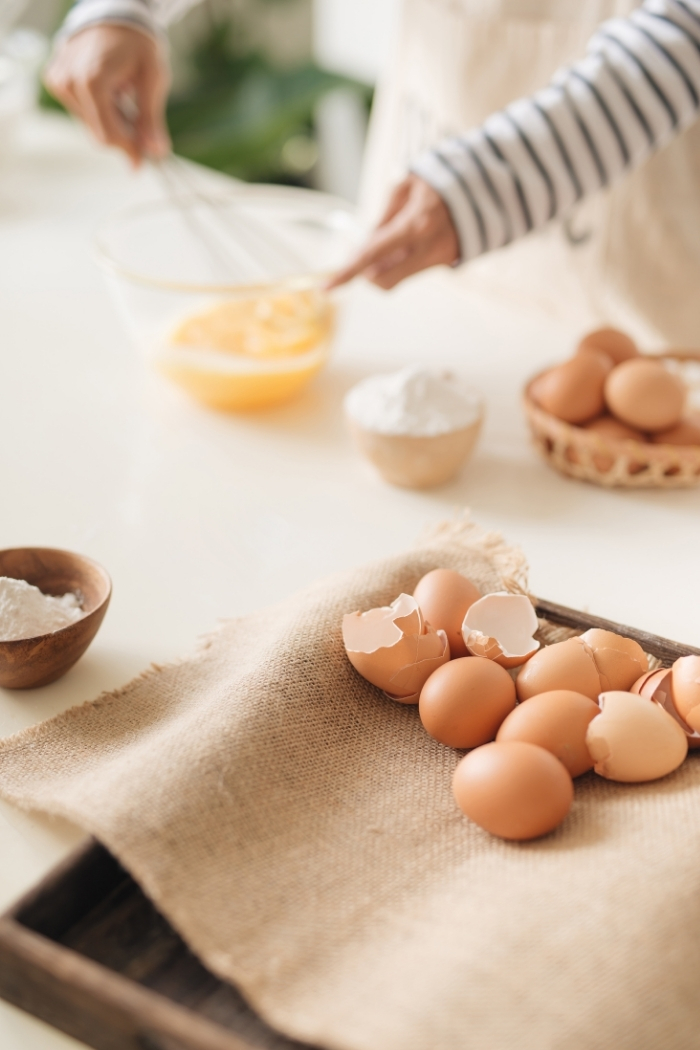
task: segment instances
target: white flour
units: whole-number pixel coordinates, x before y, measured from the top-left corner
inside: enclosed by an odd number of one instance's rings
[[[382,433],[418,436],[434,436],[469,426],[477,420],[482,412],[480,398],[465,387],[456,376],[448,372],[431,371],[415,367],[407,367],[393,374],[373,376],[360,382],[347,393],[344,403],[346,412],[356,423],[368,430]]]
[[[70,592],[58,598],[44,594],[36,587],[24,581],[0,576],[0,641],[8,641],[36,637],[61,629],[81,618],[84,614],[76,595]]]

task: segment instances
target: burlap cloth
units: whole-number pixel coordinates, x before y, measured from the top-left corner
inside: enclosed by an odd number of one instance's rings
[[[0,747],[0,793],[18,805],[64,815],[94,834],[117,856],[201,959],[217,974],[234,982],[265,1019],[285,1033],[325,1047],[352,1050],[688,1050],[700,1046],[700,763],[693,757],[674,775],[646,786],[615,786],[591,774],[578,781],[573,811],[559,831],[538,842],[518,846],[493,839],[463,818],[453,801],[449,782],[459,754],[428,739],[414,709],[393,703],[355,674],[343,654],[340,627],[342,613],[386,603],[436,565],[459,568],[486,590],[500,587],[502,574],[523,576],[522,558],[514,551],[464,525],[408,553],[328,580],[277,606],[223,626],[192,659],[147,673],[126,687],[5,740]]]

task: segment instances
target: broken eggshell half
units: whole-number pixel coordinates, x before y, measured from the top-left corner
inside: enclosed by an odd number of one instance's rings
[[[654,700],[670,715],[677,721],[687,736],[689,749],[700,749],[700,733],[689,725],[679,711],[678,706],[674,699],[673,680],[672,670],[668,668],[659,668],[644,675],[633,684],[630,691],[648,699]]]
[[[672,772],[681,765],[688,752],[688,738],[679,723],[656,702],[640,695],[622,691],[608,691],[601,694],[598,701],[602,711],[589,724],[586,735],[586,744],[594,763],[595,772],[608,779],[620,782],[643,782],[658,779]]]
[[[670,668],[658,668],[658,669],[647,672],[637,679],[630,688],[630,692],[644,697],[648,699],[657,699],[655,695],[659,687],[665,683],[665,679],[670,673]]]
[[[423,685],[432,672],[450,659],[449,645],[445,631],[435,631],[424,619],[417,603],[413,597],[402,593],[390,606],[373,609],[363,613],[355,612],[344,616],[342,625],[344,645],[350,662],[361,675],[393,699],[403,703],[417,703]]]
[[[540,647],[540,643],[533,636],[538,627],[537,616],[529,598],[524,595],[515,595],[504,592],[497,592],[485,596],[474,602],[467,611],[462,626],[462,633],[467,650],[471,655],[490,659],[507,669],[522,666]]]

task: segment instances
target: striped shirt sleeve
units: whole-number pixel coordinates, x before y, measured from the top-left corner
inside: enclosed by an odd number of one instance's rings
[[[644,161],[697,119],[700,107],[700,0],[647,0],[629,17],[604,22],[590,41],[585,59],[558,72],[546,88],[529,98],[519,99],[463,136],[448,139],[418,158],[410,169],[433,186],[445,200],[457,228],[463,262],[500,247],[566,213],[584,197],[608,185]]]
[[[69,12],[58,34],[58,40],[65,39],[90,26],[100,24],[114,24],[127,25],[155,35],[163,31],[168,24],[180,17],[199,0],[77,0]]]

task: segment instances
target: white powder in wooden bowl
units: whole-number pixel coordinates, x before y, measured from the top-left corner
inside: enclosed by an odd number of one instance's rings
[[[360,382],[348,392],[344,400],[345,411],[354,422],[366,430],[384,434],[422,436],[435,436],[468,427],[477,421],[481,414],[481,399],[452,373],[427,370],[416,367],[407,367],[393,374],[372,376]]]
[[[7,577],[0,577],[0,641],[10,641],[35,637],[53,632],[69,625],[81,618],[84,614],[78,597],[70,592],[58,597],[47,595],[25,581]]]

